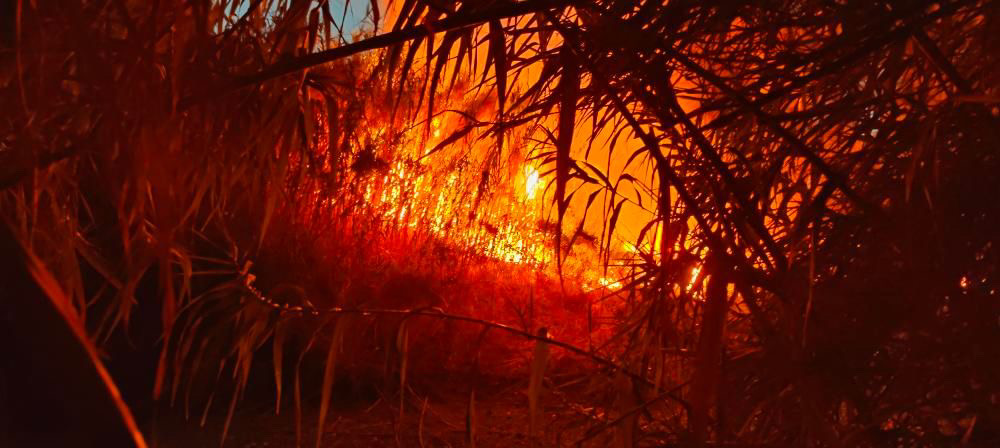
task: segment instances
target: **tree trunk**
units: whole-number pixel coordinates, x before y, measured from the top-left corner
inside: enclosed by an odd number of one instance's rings
[[[695,361],[694,372],[691,382],[691,413],[689,417],[689,428],[696,446],[704,443],[708,433],[708,421],[710,406],[717,391],[721,373],[722,352],[728,304],[727,299],[727,290],[728,282],[717,273],[713,273],[709,278],[706,290],[698,349]]]

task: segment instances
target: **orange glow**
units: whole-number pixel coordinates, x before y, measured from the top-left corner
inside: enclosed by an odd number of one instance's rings
[[[530,201],[535,199],[539,192],[545,188],[545,182],[540,177],[538,170],[531,166],[525,165],[524,169],[525,177],[525,198]]]
[[[701,267],[697,266],[692,269],[689,281],[685,289],[690,292],[695,285],[696,282],[700,273]]]

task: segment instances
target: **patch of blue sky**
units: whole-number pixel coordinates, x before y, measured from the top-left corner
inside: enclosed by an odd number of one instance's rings
[[[371,5],[371,1],[355,0],[332,0],[330,3],[331,16],[341,25],[344,35],[348,39],[357,32],[364,28],[370,28],[372,25],[370,11]],[[336,15],[339,11],[340,15]]]
[[[343,33],[345,39],[350,40],[352,36],[363,29],[370,29],[372,25],[370,10],[371,6],[370,0],[328,0],[328,6],[330,15]],[[235,11],[236,16],[241,16],[246,13],[253,0],[245,0],[238,5]],[[285,2],[278,1],[271,1],[268,14],[273,16]],[[312,7],[317,6],[323,2],[314,0]]]

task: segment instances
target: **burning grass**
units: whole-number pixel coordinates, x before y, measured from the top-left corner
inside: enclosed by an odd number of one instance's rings
[[[326,1],[112,2],[97,4],[7,1],[0,64],[0,210],[31,266],[70,327],[86,328],[95,341],[79,341],[93,353],[137,327],[156,334],[153,399],[199,422],[218,415],[224,442],[243,397],[293,416],[296,445],[322,441],[327,424],[343,416],[344,387],[365,389],[406,441],[450,441],[456,433],[424,438],[420,431],[457,431],[467,446],[512,440],[531,445],[575,443],[586,445],[930,446],[944,444],[995,444],[999,436],[996,274],[999,212],[987,192],[997,191],[998,74],[997,5],[993,0],[828,2],[813,0],[715,5],[683,1],[394,2],[390,9],[374,1],[369,26],[349,37]],[[512,403],[524,402],[516,418],[492,420],[482,413],[492,403]],[[427,398],[445,387],[431,406],[456,415],[424,427]],[[508,439],[487,437],[494,423],[524,426]],[[156,307],[154,322],[135,323],[136,302]],[[266,399],[253,390],[268,378]]]

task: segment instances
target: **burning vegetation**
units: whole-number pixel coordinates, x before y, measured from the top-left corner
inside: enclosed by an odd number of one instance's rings
[[[1000,302],[997,293],[1000,232],[1000,1],[810,0],[704,2],[681,0],[382,1],[268,0],[42,2],[0,1],[0,258],[0,343],[0,440],[3,446],[185,446],[195,444],[298,446],[996,446],[1000,441]]]

